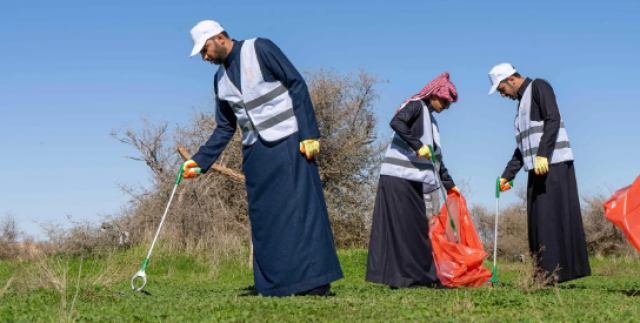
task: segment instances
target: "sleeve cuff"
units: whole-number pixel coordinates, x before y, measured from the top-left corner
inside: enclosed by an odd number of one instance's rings
[[[503,178],[507,180],[508,181],[514,180],[515,179],[515,175],[511,175],[510,172],[505,170],[501,176],[501,178]]]
[[[448,182],[444,182],[444,186],[446,190],[449,190],[455,187],[456,186],[454,182],[452,181],[454,180],[452,180]]]
[[[549,152],[553,150],[544,150],[539,148],[538,153],[537,152],[536,157],[544,157],[548,159],[550,159],[550,154]]]
[[[205,156],[198,153],[194,154],[191,159],[201,168],[202,172],[202,173],[206,173],[210,168],[212,166],[213,162],[208,161],[206,157]]]
[[[423,143],[419,141],[417,142],[412,141],[408,143],[413,150],[417,152],[418,151],[421,149],[424,144]]]
[[[299,141],[301,142],[305,140],[313,139],[317,139],[321,138],[321,135],[319,131],[307,132],[299,131],[298,137],[299,135]]]

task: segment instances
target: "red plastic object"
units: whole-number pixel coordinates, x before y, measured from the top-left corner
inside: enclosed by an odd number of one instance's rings
[[[622,229],[627,239],[634,247],[640,251],[640,175],[634,183],[615,192],[608,201],[603,204],[605,211],[605,218],[610,221]]]
[[[447,200],[460,240],[459,244],[455,243],[453,232],[448,220],[446,205],[443,206],[435,221],[431,221],[430,229],[434,260],[437,268],[438,277],[444,285],[455,288],[462,286],[471,287],[484,287],[493,274],[490,270],[482,266],[483,261],[488,255],[484,250],[482,243],[468,211],[465,198],[458,194],[450,194]]]

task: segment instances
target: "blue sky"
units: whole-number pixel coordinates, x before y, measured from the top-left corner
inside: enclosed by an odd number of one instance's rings
[[[112,129],[127,124],[139,128],[141,116],[148,115],[153,120],[166,120],[172,125],[185,123],[192,108],[210,106],[213,76],[216,67],[188,57],[192,46],[189,31],[199,20],[218,20],[236,40],[263,36],[274,41],[301,71],[327,67],[346,73],[362,68],[389,81],[378,88],[382,93],[378,108],[382,136],[389,135],[388,121],[401,102],[443,71],[449,71],[461,100],[439,116],[445,161],[455,179],[468,180],[472,190],[469,202],[493,206],[493,181],[503,170],[515,147],[513,135],[514,101],[487,95],[490,85],[487,73],[497,63],[510,62],[525,76],[545,78],[553,85],[574,151],[580,193],[605,192],[630,184],[640,173],[640,99],[637,95],[640,51],[639,1],[537,1],[238,1],[216,2],[128,1],[91,2],[87,1],[6,1],[0,10],[0,87],[0,215],[12,211],[28,234],[40,234],[34,221],[65,220],[68,214],[77,219],[97,219],[100,214],[115,213],[128,198],[116,188],[116,183],[145,185],[150,175],[144,164],[122,158],[136,152],[108,136]],[[504,194],[503,203],[515,201],[514,194]],[[521,171],[516,185],[525,185],[526,177]]]

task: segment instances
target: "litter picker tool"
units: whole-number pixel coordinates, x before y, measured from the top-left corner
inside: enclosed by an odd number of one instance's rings
[[[147,282],[146,269],[154,247],[166,217],[173,198],[175,193],[184,173],[184,162],[181,166],[175,181],[175,184],[171,194],[166,208],[162,217],[158,228],[155,235],[152,243],[149,250],[146,258],[142,265],[140,270],[132,277],[131,282],[131,288],[136,291],[140,291],[146,286]],[[134,282],[138,278],[142,279],[142,285],[138,288],[136,288]],[[199,174],[201,173],[201,168],[197,167],[195,168],[191,168],[188,170]]]
[[[497,245],[498,233],[499,211],[500,185],[500,177],[497,177],[495,192],[496,200],[495,226],[494,231],[494,239],[493,262],[493,272],[492,277],[487,284],[492,287],[495,284],[501,285],[497,278]],[[509,183],[513,187],[513,180],[509,181]]]
[[[450,211],[447,199],[447,194],[443,184],[438,170],[436,170],[436,156],[433,148],[431,145],[427,145],[432,155],[433,171],[437,178],[446,207],[449,221],[453,231],[455,242],[459,244],[460,243],[455,224],[452,216]]]

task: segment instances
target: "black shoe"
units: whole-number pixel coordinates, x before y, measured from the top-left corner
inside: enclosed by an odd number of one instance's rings
[[[423,287],[434,289],[445,289],[443,290],[450,289],[454,289],[454,288],[447,286],[443,284],[439,281],[438,282],[430,283]]]
[[[253,296],[259,296],[259,293],[255,287],[256,286],[251,286],[244,289],[245,290],[249,290],[247,291],[249,292],[245,293],[238,295],[242,297]]]
[[[331,287],[330,284],[326,284],[309,290],[307,291],[295,294],[295,296],[319,296],[326,297],[331,295],[330,290]]]
[[[413,285],[402,287],[401,288],[403,289],[420,289],[424,288],[441,289],[454,289],[452,288],[442,284],[441,282],[436,282],[438,283],[430,283],[426,285]],[[400,288],[400,287],[393,286],[389,286],[390,290],[395,290],[400,289]]]

